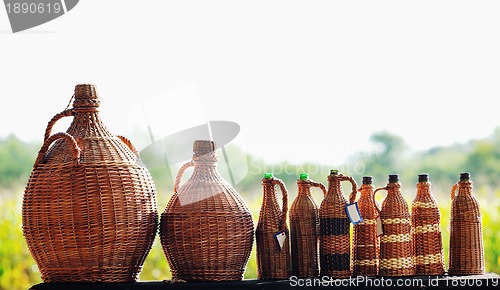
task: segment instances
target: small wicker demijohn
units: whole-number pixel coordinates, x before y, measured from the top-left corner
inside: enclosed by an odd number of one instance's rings
[[[256,246],[258,274],[258,279],[286,279],[290,278],[291,268],[289,236],[289,231],[287,225],[288,199],[287,189],[280,179],[273,177],[273,173],[266,173],[262,180],[263,190],[263,201],[256,230]],[[282,205],[281,210],[277,200],[276,184],[280,187],[282,194]]]
[[[56,115],[48,124],[43,145],[40,150],[25,191],[22,210],[23,232],[30,250],[39,267],[44,282],[127,282],[136,280],[157,233],[158,217],[155,188],[153,181],[147,169],[138,164],[138,153],[127,138],[112,135],[103,124],[98,114],[99,100],[95,87],[91,85],[77,85],[75,89],[73,107]],[[52,127],[60,118],[73,115],[73,120],[66,133],[51,134]]]
[[[413,241],[412,236],[412,232],[411,217],[408,206],[402,195],[400,190],[401,186],[399,182],[399,175],[389,175],[389,182],[386,187],[375,190],[374,194],[380,190],[387,190],[387,196],[383,201],[380,215],[383,229],[383,234],[380,238],[380,243],[379,276],[411,276],[415,274]]]
[[[291,243],[292,265],[292,275],[303,278],[306,277],[314,277],[319,276],[319,258],[318,253],[319,239],[319,205],[311,194],[310,187],[318,187],[322,190],[324,195],[326,195],[326,189],[323,184],[313,181],[308,178],[308,174],[300,174],[299,180],[297,180],[298,190],[298,194],[290,208],[290,225]]]
[[[168,260],[172,274],[173,280],[200,281],[220,281],[241,280],[252,248],[254,233],[254,227],[251,214],[242,198],[229,183],[222,178],[217,169],[217,156],[215,150],[215,144],[211,141],[198,140],[194,142],[194,151],[193,160],[185,164],[179,169],[174,186],[174,193],[161,217],[160,228],[160,235],[162,246]],[[194,167],[192,175],[183,185],[179,186],[184,171],[190,167]]]
[[[418,174],[417,193],[412,205],[412,213],[413,239],[415,250],[415,261],[416,275],[443,275],[445,271],[444,266],[444,257],[440,221],[440,214],[437,202],[431,194],[429,178],[428,174]]]
[[[339,174],[338,170],[331,170],[328,180],[328,191],[320,206],[319,212],[320,222],[320,268],[321,276],[327,276],[335,278],[345,278],[351,276],[350,237],[350,221],[346,213],[347,200],[343,195],[341,181],[347,181],[351,182],[352,188],[352,192],[356,193],[357,189],[357,185],[353,178]]]
[[[448,273],[451,275],[461,275],[484,274],[485,268],[484,252],[481,219],[481,215],[479,203],[473,193],[472,184],[469,173],[460,173],[460,180],[452,187],[451,194],[452,201],[451,208],[450,236],[449,253],[449,266]],[[455,192],[458,187],[458,193]]]
[[[379,264],[380,240],[377,231],[377,218],[379,218],[380,212],[380,208],[374,197],[374,189],[372,183],[374,179],[370,176],[364,176],[362,184],[359,190],[360,192],[360,199],[357,201],[360,213],[363,218],[363,221],[354,225],[353,250],[353,276],[378,276]],[[351,195],[348,202],[353,203],[356,197],[355,195]]]

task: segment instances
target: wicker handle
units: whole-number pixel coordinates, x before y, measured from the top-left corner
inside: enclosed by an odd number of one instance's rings
[[[45,140],[39,152],[36,160],[34,164],[34,169],[42,162],[49,147],[53,142],[59,139],[64,139],[70,145],[74,163],[75,167],[79,165],[80,159],[81,150],[78,145],[75,139],[70,135],[66,133],[57,133],[51,136]]]
[[[60,119],[64,117],[73,116],[73,110],[69,109],[55,115],[48,123],[45,133],[44,137],[44,141],[48,139],[50,137],[52,129],[55,123]]]
[[[357,184],[353,178],[349,176],[340,175],[339,178],[342,181],[349,181],[351,184],[351,192],[349,196],[349,202],[352,203],[354,202],[356,196],[357,190]]]
[[[192,166],[194,166],[194,162],[192,161],[188,161],[190,162],[185,163],[179,170],[175,180],[174,187],[174,194],[177,194],[177,190],[179,189],[179,185],[183,174],[186,169]]]
[[[135,146],[133,145],[129,139],[123,136],[119,135],[116,136],[126,145],[127,145],[130,150],[140,159],[139,153]]]
[[[380,190],[386,190],[387,192],[388,188],[386,187],[381,187],[383,188],[379,188],[374,191],[373,196],[373,201],[377,210],[380,216],[380,213],[381,209],[379,208],[375,199],[376,193]]]
[[[451,200],[455,200],[454,199],[456,195],[456,191],[458,187],[458,183],[454,184],[451,190]]]
[[[288,193],[286,188],[284,184],[281,179],[274,178],[273,181],[273,185],[279,185],[280,188],[282,193],[282,212],[281,216],[280,225],[279,226],[281,231],[287,230],[286,229],[286,223],[288,208]]]
[[[319,187],[323,192],[324,196],[328,195],[327,194],[327,191],[325,186],[322,183],[318,182],[311,181],[310,184],[313,187]]]

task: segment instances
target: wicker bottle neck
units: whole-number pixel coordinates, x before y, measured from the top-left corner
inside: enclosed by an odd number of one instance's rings
[[[330,196],[332,196],[343,197],[343,192],[342,188],[341,181],[338,177],[338,175],[329,175],[328,178],[328,186],[327,197]]]
[[[371,185],[373,184],[362,184],[359,190],[360,192],[360,200],[364,200],[367,202],[373,202],[374,196],[374,187]]]
[[[277,198],[277,194],[276,187],[273,183],[272,179],[265,179],[262,181],[263,189],[263,201],[262,208],[269,206],[275,207],[279,207]]]
[[[430,185],[432,185],[428,182],[418,182],[417,185],[417,191],[416,198],[427,198],[431,197]]]
[[[473,186],[473,185],[472,181],[468,180],[467,181],[463,180],[465,181],[459,181],[458,184],[458,195],[464,195],[469,196],[473,195],[473,190],[472,192]]]
[[[391,196],[402,196],[400,189],[401,187],[400,183],[396,182],[394,183],[388,183],[387,186],[388,197]]]
[[[311,192],[310,187],[311,189],[311,185],[310,181],[306,180],[299,180],[297,181],[298,189],[298,196],[311,196]]]
[[[102,121],[97,110],[91,111],[74,111],[74,118],[70,126],[66,132],[76,138],[106,137],[114,137],[108,130]]]

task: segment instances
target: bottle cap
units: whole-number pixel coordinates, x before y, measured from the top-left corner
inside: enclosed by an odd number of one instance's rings
[[[428,182],[429,180],[429,175],[426,173],[422,173],[424,174],[419,174],[418,177],[418,182]]]
[[[462,172],[464,173],[460,173],[460,180],[470,180],[470,173],[466,172]]]
[[[362,183],[365,184],[372,184],[373,180],[373,177],[371,176],[364,176],[363,179]]]
[[[339,170],[333,169],[334,170],[330,170],[330,174],[333,175],[338,175],[339,174]]]
[[[264,176],[265,179],[268,179],[273,178],[273,173],[269,172],[270,173],[265,173]]]
[[[390,174],[389,177],[389,183],[395,183],[399,182],[399,175],[397,174]]]
[[[309,175],[305,173],[301,173],[299,177],[300,180],[306,180],[310,177],[307,176]]]

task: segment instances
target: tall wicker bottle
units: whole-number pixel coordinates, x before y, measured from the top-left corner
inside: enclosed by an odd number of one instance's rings
[[[137,164],[138,153],[127,138],[112,135],[106,128],[99,117],[98,109],[100,104],[96,88],[92,85],[76,85],[74,95],[73,108],[57,114],[48,124],[43,145],[40,150],[25,191],[22,210],[23,232],[30,250],[39,267],[44,282],[124,282],[136,280],[154,240],[158,223],[158,215],[154,183],[147,169]],[[61,117],[74,116],[73,120],[66,133],[51,134],[52,127]]]
[[[383,201],[380,215],[383,228],[383,234],[380,238],[380,257],[379,276],[410,276],[415,274],[414,257],[414,252],[412,236],[412,232],[411,217],[408,206],[402,195],[400,190],[401,186],[399,182],[399,176],[397,175],[389,175],[389,182],[386,187],[375,190],[375,195],[378,190],[387,190],[387,196]]]
[[[218,281],[241,280],[252,248],[254,227],[250,211],[241,197],[228,182],[221,177],[217,169],[217,156],[215,152],[215,144],[211,141],[196,140],[193,145],[194,151],[193,160],[185,164],[180,168],[174,184],[174,193],[161,217],[160,228],[160,235],[162,246],[167,258],[174,279],[193,281]],[[186,169],[194,166],[194,171],[188,181],[183,185],[179,187],[182,176]]]
[[[460,173],[460,180],[452,187],[451,194],[452,201],[451,208],[450,236],[449,253],[449,266],[448,273],[451,275],[460,275],[483,274],[485,270],[484,252],[480,208],[478,200],[474,196],[472,188],[473,183],[470,179],[470,173]],[[456,192],[458,187],[458,195]]]
[[[412,205],[412,213],[413,239],[415,250],[415,259],[416,275],[441,275],[445,273],[444,264],[444,255],[443,251],[441,230],[440,223],[440,214],[437,202],[431,194],[429,178],[428,174],[418,174],[417,193]]]
[[[353,178],[339,174],[338,170],[331,170],[328,180],[328,191],[320,206],[319,212],[320,220],[320,266],[321,276],[328,276],[336,278],[345,278],[351,276],[350,239],[350,222],[346,212],[347,200],[343,195],[341,181],[350,181],[352,186],[352,192],[356,193],[357,189],[357,185]]]
[[[287,225],[288,199],[287,189],[281,180],[273,177],[272,173],[266,173],[262,180],[263,190],[263,201],[256,230],[256,246],[258,274],[258,279],[287,279],[290,277],[291,269],[289,233]],[[281,210],[277,200],[276,185],[280,187],[283,196]]]
[[[359,190],[361,194],[358,203],[360,213],[363,218],[363,221],[354,225],[353,252],[353,276],[378,276],[379,266],[380,240],[377,234],[377,218],[379,218],[380,212],[380,208],[374,197],[374,190],[371,176],[364,176],[363,179],[362,185]],[[350,203],[354,202],[356,196],[351,194],[350,199]]]
[[[324,185],[313,181],[309,179],[307,174],[300,174],[300,178],[297,182],[298,188],[298,195],[292,204],[290,210],[290,225],[291,243],[292,265],[292,275],[299,277],[315,277],[319,275],[318,243],[319,231],[319,208],[317,203],[311,194],[310,187],[318,187],[322,190],[324,195],[326,195],[326,189]]]

